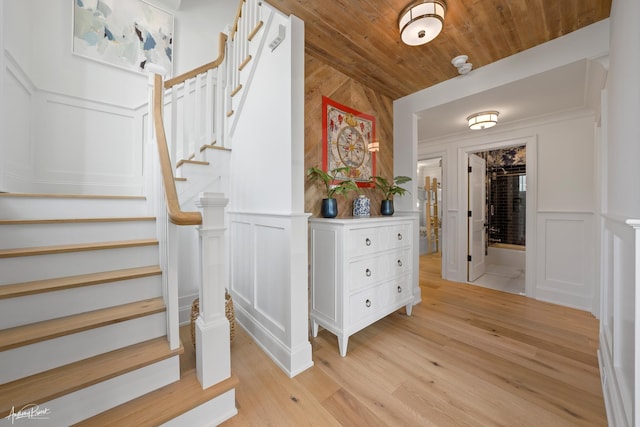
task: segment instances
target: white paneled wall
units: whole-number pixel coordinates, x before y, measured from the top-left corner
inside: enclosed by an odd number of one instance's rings
[[[585,310],[591,311],[595,293],[594,244],[595,240],[593,215],[575,212],[551,213],[539,212],[537,217],[536,298]]]
[[[635,360],[636,355],[634,339],[627,339],[635,335],[634,327],[636,316],[637,283],[634,271],[640,271],[640,253],[636,253],[640,240],[640,231],[626,223],[624,219],[611,216],[604,216],[603,223],[604,228],[602,262],[603,260],[603,290],[601,305],[601,324],[599,358],[604,394],[610,421],[615,420],[612,425],[620,426],[631,425],[633,421]],[[636,226],[640,225],[637,221]]]
[[[238,322],[291,378],[312,365],[311,348],[308,337],[307,263],[307,215],[296,216],[230,213],[230,232],[233,237],[231,245],[231,290],[234,297],[234,308]]]

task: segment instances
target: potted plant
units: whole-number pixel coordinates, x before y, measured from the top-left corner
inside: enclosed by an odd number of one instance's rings
[[[307,170],[307,177],[312,181],[319,180],[323,182],[326,192],[326,198],[322,199],[321,212],[322,216],[326,218],[332,218],[337,216],[337,202],[334,195],[346,194],[351,191],[360,191],[355,182],[351,180],[346,180],[340,181],[336,179],[337,175],[342,174],[348,176],[350,169],[349,167],[341,167],[333,169],[329,171],[325,171],[317,167],[312,167]]]
[[[390,181],[384,177],[378,176],[373,176],[372,180],[375,185],[375,187],[382,191],[384,197],[381,203],[381,215],[393,215],[394,211],[392,196],[395,195],[404,195],[408,190],[400,186],[402,184],[411,181],[411,178],[406,176],[397,176]]]

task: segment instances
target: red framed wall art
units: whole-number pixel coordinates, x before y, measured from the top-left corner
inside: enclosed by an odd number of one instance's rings
[[[338,174],[336,179],[351,179],[360,187],[372,187],[371,179],[376,173],[376,153],[368,150],[368,145],[376,140],[376,124],[375,117],[352,109],[323,96],[322,100],[323,122],[323,153],[322,166],[325,171],[330,171],[334,169],[346,166],[350,168],[349,176]]]

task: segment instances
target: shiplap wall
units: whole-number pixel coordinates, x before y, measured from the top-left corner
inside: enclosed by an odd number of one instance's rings
[[[376,133],[380,143],[380,149],[376,157],[376,174],[390,179],[393,175],[393,104],[391,99],[372,90],[345,75],[324,62],[306,54],[305,59],[305,170],[313,166],[322,166],[322,149],[323,145],[322,134],[322,96],[328,97],[334,101],[376,118]],[[320,206],[322,198],[326,197],[322,186],[307,182],[305,184],[305,211],[316,217],[320,216]],[[339,217],[352,216],[352,200],[358,196],[354,192],[346,196],[337,196]],[[380,192],[364,187],[363,192],[371,201],[371,215],[378,215],[382,198]]]

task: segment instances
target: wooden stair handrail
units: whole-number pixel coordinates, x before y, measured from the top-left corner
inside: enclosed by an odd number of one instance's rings
[[[224,33],[220,33],[219,40],[219,53],[218,58],[211,62],[198,67],[175,77],[164,82],[164,88],[167,89],[171,88],[176,85],[184,82],[189,79],[193,78],[200,74],[204,73],[219,66],[223,61],[225,57],[226,45],[227,37]]]
[[[202,224],[202,216],[200,212],[196,211],[186,212],[181,210],[177,194],[165,132],[162,112],[163,94],[164,87],[162,83],[162,76],[156,73],[154,77],[153,102],[153,108],[154,124],[159,158],[167,205],[167,212],[170,221],[177,225],[198,225]]]
[[[232,28],[230,34],[231,40],[235,40],[235,35],[237,31],[239,21],[242,15],[242,7],[246,0],[240,0],[237,11]]]

